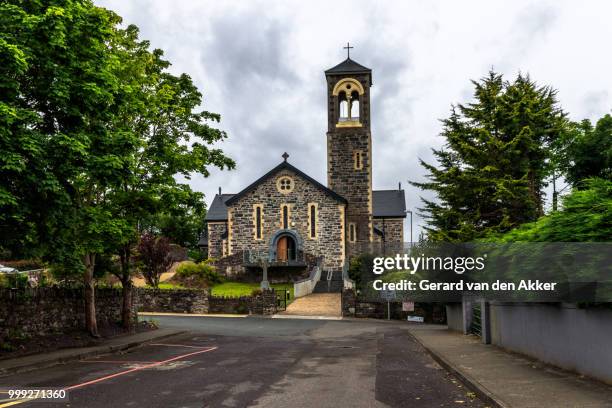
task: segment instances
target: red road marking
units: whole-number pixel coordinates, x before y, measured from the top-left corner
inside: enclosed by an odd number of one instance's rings
[[[63,388],[65,390],[71,390],[79,388],[101,382],[109,379],[117,377],[137,371],[158,366],[163,364],[181,359],[187,357],[212,351],[219,347],[209,347],[198,351],[185,354],[181,355],[162,361],[156,362],[138,367],[130,369],[106,376],[102,377],[82,383]]]

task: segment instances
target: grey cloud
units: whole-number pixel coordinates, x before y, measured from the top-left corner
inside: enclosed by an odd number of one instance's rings
[[[395,188],[399,180],[406,187],[408,209],[419,206],[419,196],[434,197],[407,184],[407,180],[423,180],[425,172],[418,164],[418,157],[432,163],[430,147],[441,147],[439,119],[449,116],[450,104],[469,102],[474,91],[469,81],[483,76],[492,65],[510,79],[521,69],[532,74],[539,83],[552,85],[559,89],[563,104],[577,120],[586,117],[596,118],[608,112],[612,103],[612,93],[599,90],[612,88],[612,78],[604,73],[612,71],[612,60],[607,53],[598,53],[612,33],[609,25],[592,17],[594,12],[601,16],[610,15],[610,5],[592,6],[587,14],[579,2],[537,2],[520,0],[504,5],[504,13],[493,13],[489,1],[456,4],[448,2],[390,2],[383,5],[371,2],[292,2],[280,1],[224,2],[199,0],[130,2],[123,0],[95,0],[100,4],[116,10],[127,23],[136,23],[141,29],[142,38],[150,39],[152,46],[164,49],[175,73],[188,72],[205,94],[204,108],[222,114],[220,127],[228,132],[229,139],[218,145],[239,164],[235,171],[220,171],[211,167],[209,179],[195,175],[190,183],[194,189],[204,192],[209,204],[220,184],[228,192],[237,192],[280,162],[283,151],[290,153],[291,163],[325,184],[326,178],[326,108],[324,70],[340,62],[345,55],[340,46],[349,40],[355,47],[350,54],[355,60],[373,69],[373,91],[372,110],[374,165],[374,188]],[[596,55],[597,64],[585,64],[585,55]],[[415,226],[424,222],[414,215]],[[578,53],[583,58],[567,58]]]

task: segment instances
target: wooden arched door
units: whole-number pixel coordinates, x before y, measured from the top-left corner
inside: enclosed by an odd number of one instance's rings
[[[277,244],[277,261],[286,262],[288,259],[288,238],[287,236],[283,236],[278,239]]]

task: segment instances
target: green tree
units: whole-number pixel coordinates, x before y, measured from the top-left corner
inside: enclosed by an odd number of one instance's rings
[[[138,27],[131,25],[124,30],[120,30],[112,45],[113,52],[118,56],[119,61],[117,73],[125,93],[121,112],[116,116],[115,128],[116,132],[130,134],[136,141],[136,148],[121,169],[119,187],[110,193],[115,216],[129,224],[132,233],[115,248],[121,262],[121,279],[124,295],[123,321],[125,327],[129,326],[130,318],[131,283],[133,251],[139,235],[145,231],[163,235],[180,245],[194,245],[201,230],[205,213],[204,195],[193,191],[188,184],[179,182],[177,176],[188,179],[196,172],[208,177],[208,165],[220,168],[234,168],[235,163],[223,154],[222,150],[209,148],[209,145],[227,138],[227,134],[211,125],[220,121],[220,115],[199,109],[202,103],[202,95],[187,74],[176,76],[168,72],[169,62],[163,59],[163,52],[157,49],[150,51],[150,42],[138,40]]]
[[[586,179],[595,178],[612,179],[612,117],[609,113],[598,120],[595,126],[588,120],[572,124],[566,141],[561,149],[561,167],[568,182],[575,188],[587,188],[581,182]]]
[[[436,200],[422,199],[424,205],[420,210],[428,222],[426,229],[430,240],[459,242],[472,240],[494,233],[507,231],[523,223],[533,221],[543,214],[543,189],[550,172],[551,146],[565,129],[567,121],[556,99],[556,91],[549,87],[540,87],[527,76],[521,74],[512,82],[504,81],[501,74],[490,72],[488,76],[479,81],[472,81],[475,89],[473,102],[452,107],[450,117],[443,120],[443,130],[441,134],[447,141],[442,149],[432,149],[438,165],[433,165],[421,160],[421,164],[428,172],[428,181],[411,183],[420,188],[434,192],[437,196]]]
[[[126,231],[125,223],[113,217],[107,196],[108,190],[117,186],[120,170],[135,144],[131,135],[112,131],[109,126],[117,115],[120,84],[115,73],[117,58],[108,49],[120,20],[118,16],[85,0],[20,1],[12,0],[0,4],[0,22],[3,54],[9,61],[8,72],[2,72],[3,84],[9,92],[3,92],[1,128],[3,157],[1,166],[2,200],[2,227],[4,231],[22,222],[3,245],[17,251],[39,250],[52,261],[63,264],[67,270],[83,271],[87,327],[92,335],[97,335],[95,312],[93,272],[96,254],[103,252],[107,242],[116,239]]]
[[[233,162],[218,149],[210,149],[206,146],[227,136],[207,123],[219,120],[219,115],[197,110],[202,97],[187,75],[174,76],[167,72],[168,62],[164,61],[160,50],[148,51],[149,43],[137,40],[138,30],[132,26],[124,30],[119,28],[121,19],[111,11],[95,6],[91,0],[68,0],[30,1],[10,0],[0,4],[0,217],[0,246],[16,254],[35,253],[60,266],[62,270],[83,274],[87,327],[92,335],[97,335],[93,278],[97,255],[119,252],[128,294],[130,287],[130,255],[139,234],[140,221],[153,214],[179,212],[202,198],[186,185],[177,181],[176,177],[189,178],[192,173],[207,174],[206,165],[233,167]]]
[[[612,179],[591,178],[581,181],[581,189],[576,189],[563,198],[563,205],[560,210],[543,217],[532,223],[525,224],[500,236],[499,241],[504,242],[612,242]]]

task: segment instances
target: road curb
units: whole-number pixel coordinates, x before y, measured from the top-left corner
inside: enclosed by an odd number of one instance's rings
[[[475,378],[473,376],[457,367],[440,354],[428,347],[415,335],[409,330],[408,331],[409,335],[420,345],[421,345],[434,360],[449,372],[457,377],[485,403],[490,404],[494,407],[499,408],[512,408],[510,405],[502,400],[489,390]]]
[[[119,344],[105,345],[87,348],[86,352],[81,349],[75,349],[73,353],[58,357],[41,358],[41,360],[28,363],[21,365],[17,365],[10,367],[0,367],[0,377],[4,377],[10,375],[27,372],[80,360],[86,358],[128,350],[139,347],[148,343],[161,340],[181,334],[187,333],[187,330],[175,330],[170,332],[166,331],[162,334],[141,340],[137,341],[129,341]]]

